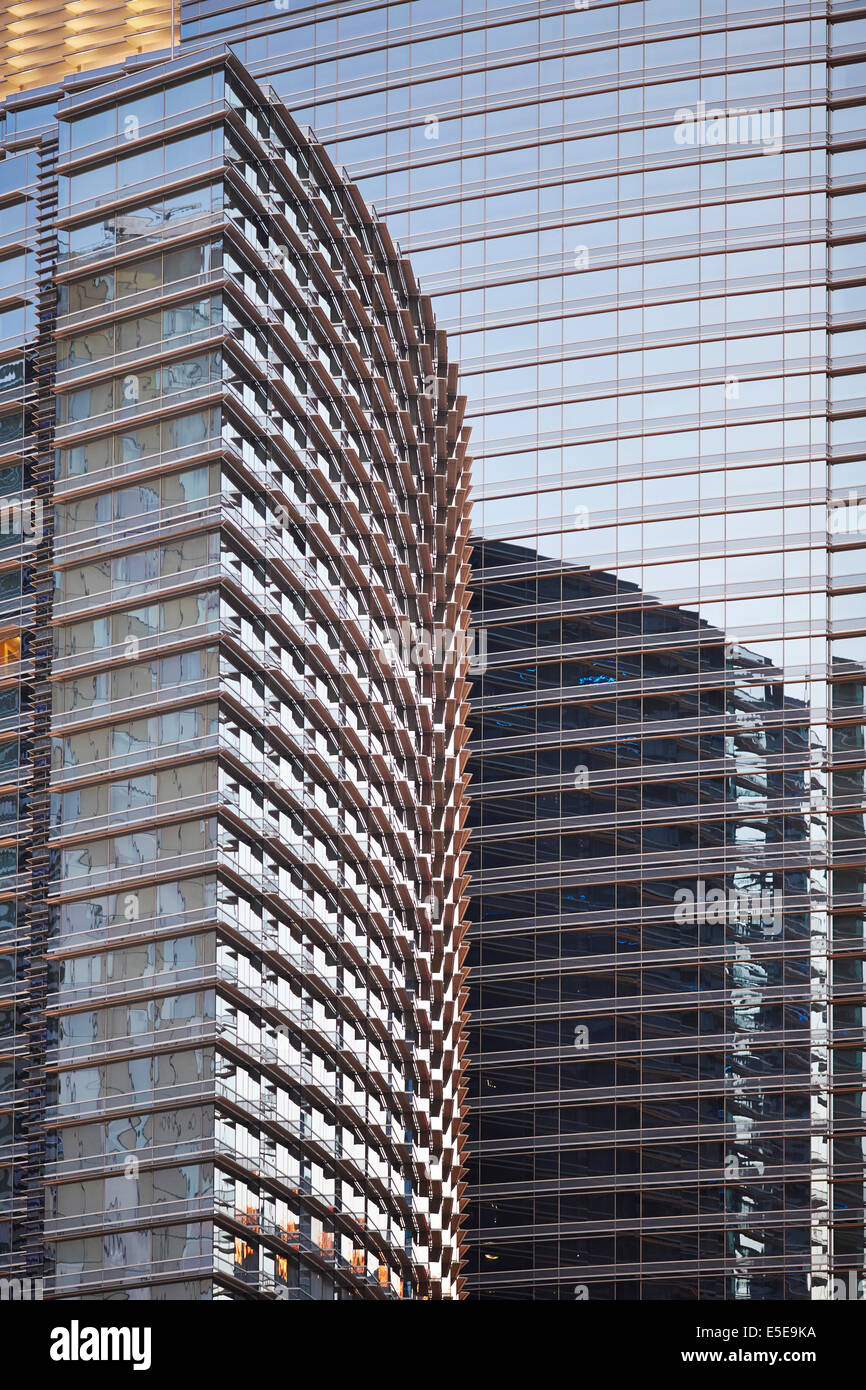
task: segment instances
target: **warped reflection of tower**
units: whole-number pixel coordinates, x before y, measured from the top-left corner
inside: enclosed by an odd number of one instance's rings
[[[485,633],[486,666],[474,679],[472,709],[470,1001],[469,1292],[475,1298],[805,1298],[823,1267],[814,1243],[827,1230],[827,920],[815,911],[814,881],[826,873],[826,844],[813,836],[813,715],[803,700],[787,693],[783,671],[701,618],[698,605],[665,603],[607,571],[556,563],[521,545],[489,540],[475,545],[473,620]],[[839,1084],[832,1097],[838,1144],[845,1150],[851,1102]],[[857,1143],[838,1172],[863,1181]]]

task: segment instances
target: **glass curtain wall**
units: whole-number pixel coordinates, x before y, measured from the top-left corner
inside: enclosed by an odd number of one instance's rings
[[[0,500],[15,492],[18,523],[0,548],[0,740],[6,812],[0,846],[0,1264],[5,1275],[41,1278],[45,1298],[453,1298],[460,1292],[461,1048],[464,707],[467,612],[468,464],[456,370],[407,260],[325,155],[226,53],[103,73],[55,91],[46,128],[0,148],[0,186],[19,189],[3,220],[6,338],[0,340]],[[45,531],[30,522],[45,492]],[[19,675],[25,706],[11,702]],[[27,837],[17,862],[14,831]]]
[[[197,0],[182,4],[182,43],[225,36],[348,168],[409,253],[458,349],[474,435],[477,642],[473,708],[469,1297],[527,1299],[821,1299],[863,1262],[863,637],[862,464],[864,27],[851,6],[682,0],[486,5],[477,0],[295,7]]]

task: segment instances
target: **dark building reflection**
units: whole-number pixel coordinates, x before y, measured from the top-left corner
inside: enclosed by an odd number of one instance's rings
[[[474,621],[485,632],[486,664],[475,671],[472,714],[472,826],[469,1297],[485,1299],[807,1299],[827,1280],[829,1139],[838,1163],[858,1184],[843,1194],[861,1213],[847,1244],[862,1259],[862,1136],[853,1134],[860,1094],[833,1096],[834,1129],[827,1135],[828,1040],[826,887],[827,825],[809,706],[788,690],[780,666],[727,638],[690,607],[670,607],[613,574],[553,564],[523,546],[481,540],[474,551]],[[838,1073],[860,1063],[861,1006],[841,998],[835,1017]],[[842,825],[862,849],[862,770],[834,774],[859,808]],[[862,719],[862,673],[849,680],[835,696]],[[861,918],[838,918],[839,943],[861,931]],[[840,905],[862,896],[862,876],[853,871]],[[861,962],[851,960],[850,996],[862,995]]]

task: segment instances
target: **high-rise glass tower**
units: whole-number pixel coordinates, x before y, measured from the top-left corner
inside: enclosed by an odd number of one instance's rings
[[[455,366],[410,268],[359,194],[236,58],[224,52],[118,65],[8,98],[0,115],[0,720],[3,778],[0,913],[0,1275],[57,1299],[452,1298],[459,1292],[463,911],[468,469]]]
[[[476,611],[488,652],[473,688],[470,1131],[468,1296],[501,1299],[806,1299],[827,1297],[834,1278],[864,1268],[863,916],[864,551],[862,201],[866,23],[855,6],[722,0],[538,0],[506,6],[463,0],[370,5],[182,2],[181,45],[225,37],[349,170],[411,257],[461,358],[475,457]]]
[[[473,434],[476,621],[480,636],[473,688],[470,1122],[466,1203],[468,1297],[502,1299],[825,1299],[838,1279],[864,1269],[864,679],[866,630],[861,389],[864,327],[862,187],[866,23],[854,5],[690,0],[391,3],[177,0],[173,41],[184,52],[225,41],[346,169],[408,254],[460,359]],[[31,62],[19,30],[4,73]],[[94,35],[82,40],[83,67],[96,63]],[[443,953],[445,975],[462,955]]]

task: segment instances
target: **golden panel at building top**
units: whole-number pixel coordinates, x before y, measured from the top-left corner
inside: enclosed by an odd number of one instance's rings
[[[112,64],[139,53],[171,48],[175,38],[179,0],[65,0],[14,0],[4,6],[0,20],[0,98],[58,81],[68,75]]]

